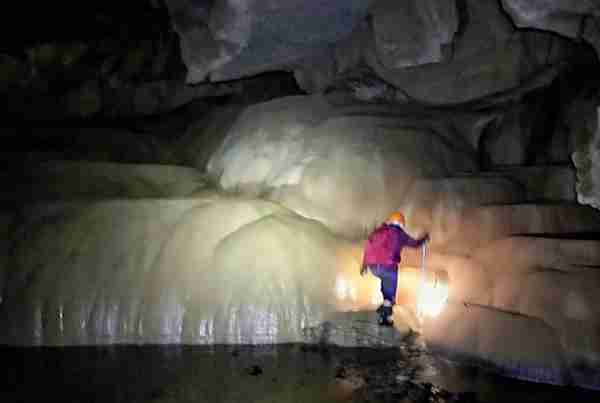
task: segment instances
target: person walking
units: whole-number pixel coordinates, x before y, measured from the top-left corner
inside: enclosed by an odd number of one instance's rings
[[[362,277],[369,271],[381,280],[381,292],[383,296],[383,304],[377,309],[378,319],[378,324],[384,326],[393,326],[393,305],[395,305],[398,273],[398,265],[401,260],[401,252],[404,247],[418,248],[430,239],[428,234],[421,239],[414,239],[405,231],[405,216],[400,212],[393,212],[387,220],[370,234],[365,244],[362,265],[360,271]]]

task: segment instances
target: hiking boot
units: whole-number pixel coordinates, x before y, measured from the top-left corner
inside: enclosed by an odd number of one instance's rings
[[[393,312],[392,306],[389,306],[381,305],[376,311],[378,315],[378,319],[377,320],[379,325],[382,326],[392,326],[393,324],[392,316]]]

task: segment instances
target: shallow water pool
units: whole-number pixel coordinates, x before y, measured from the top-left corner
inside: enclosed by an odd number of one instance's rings
[[[415,345],[408,344],[397,349],[352,349],[298,345],[283,345],[263,347],[249,346],[137,346],[0,348],[4,373],[0,402],[38,402],[50,399],[61,402],[101,402],[106,403],[129,402],[283,402],[435,402],[593,402],[600,402],[600,392],[529,383],[495,376],[477,368],[456,365],[435,357]]]

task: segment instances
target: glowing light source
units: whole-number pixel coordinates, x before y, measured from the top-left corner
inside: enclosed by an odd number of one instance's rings
[[[348,299],[354,302],[357,300],[357,291],[355,286],[343,275],[339,274],[336,278],[335,285],[335,289],[336,297],[340,300],[344,300]]]
[[[449,290],[447,278],[440,273],[436,273],[432,278],[428,278],[420,287],[417,297],[417,313],[419,318],[423,319],[424,315],[432,318],[438,316],[443,310],[447,303],[449,295]]]

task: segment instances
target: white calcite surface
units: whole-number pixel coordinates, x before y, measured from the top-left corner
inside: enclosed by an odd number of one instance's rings
[[[165,199],[50,202],[27,205],[13,215],[2,215],[2,221],[12,225],[6,235],[9,245],[2,244],[0,317],[3,330],[0,343],[22,345],[54,345],[128,343],[258,344],[292,342],[318,342],[323,338],[321,326],[336,311],[373,310],[378,302],[378,286],[375,278],[361,279],[357,269],[360,253],[356,246],[337,238],[320,223],[303,218],[277,204],[253,199],[231,199],[213,195],[191,199]],[[345,325],[337,319],[337,337],[351,345],[350,336],[343,336],[354,320],[364,320],[350,316]],[[397,333],[390,328],[389,336],[392,340]],[[372,326],[375,335],[382,331]]]
[[[251,198],[226,196],[208,191],[193,198],[56,201],[31,204],[1,214],[4,242],[0,243],[0,326],[0,343],[15,345],[69,345],[133,343],[240,344],[315,343],[373,347],[398,345],[411,328],[423,333],[428,346],[459,357],[493,365],[510,376],[546,382],[597,387],[600,343],[595,330],[599,324],[598,302],[600,243],[592,240],[561,239],[559,234],[600,230],[597,213],[589,207],[467,207],[454,223],[461,231],[446,231],[448,242],[442,241],[433,227],[433,241],[427,261],[428,273],[447,273],[450,302],[440,315],[419,324],[414,315],[414,298],[419,286],[420,250],[407,249],[403,256],[394,329],[376,327],[373,309],[381,302],[378,279],[371,275],[362,278],[358,272],[362,255],[362,242],[349,242],[335,235],[320,222],[305,218],[276,203]],[[535,235],[541,232],[556,234],[554,238]],[[509,236],[514,232],[529,234],[521,237]]]
[[[240,195],[230,196],[206,189],[185,198],[47,200],[6,207],[0,217],[3,232],[0,251],[0,343],[15,345],[69,345],[134,343],[239,344],[316,343],[373,347],[398,345],[411,328],[422,333],[430,348],[495,367],[510,376],[552,383],[597,387],[600,355],[598,296],[600,253],[598,240],[566,239],[567,234],[594,234],[600,230],[600,217],[594,209],[581,205],[519,204],[523,189],[512,181],[491,176],[485,183],[485,177],[434,179],[414,181],[415,206],[410,210],[409,227],[429,230],[433,238],[427,262],[428,272],[448,276],[449,303],[439,316],[420,323],[415,318],[414,299],[419,288],[420,250],[406,249],[403,256],[394,329],[376,327],[373,311],[380,302],[379,281],[373,276],[359,277],[363,241],[354,242],[343,239],[318,220],[307,218],[275,202]],[[341,209],[330,210],[335,217]]]
[[[249,107],[239,117],[207,164],[207,172],[223,189],[263,195],[280,203],[306,217],[313,218],[324,223],[335,232],[356,237],[379,222],[391,211],[403,203],[410,184],[415,178],[447,176],[454,172],[467,172],[477,170],[476,155],[465,139],[460,136],[452,138],[445,124],[428,119],[417,121],[412,118],[391,115],[375,110],[371,112],[332,105],[323,95],[284,98]]]

